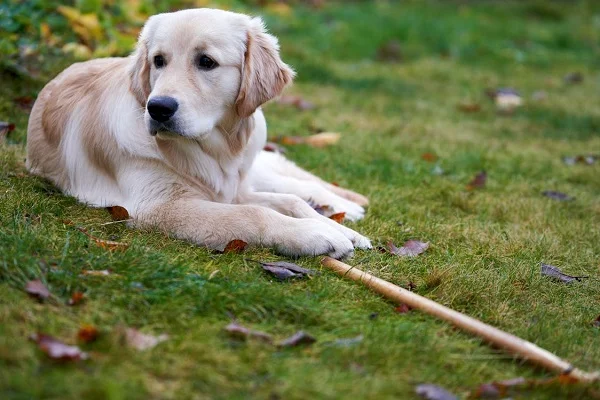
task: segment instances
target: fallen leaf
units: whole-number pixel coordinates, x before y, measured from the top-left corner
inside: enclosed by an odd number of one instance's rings
[[[78,332],[77,336],[78,340],[84,343],[90,343],[98,339],[99,333],[96,327],[89,325],[86,324],[81,326]]]
[[[491,383],[487,383],[480,385],[478,389],[473,393],[471,397],[475,398],[494,399],[504,397],[508,394],[509,389],[529,383],[525,378],[519,377],[513,379],[502,381],[496,381]]]
[[[76,291],[77,292],[73,292],[70,299],[69,299],[67,304],[71,306],[74,306],[79,304],[83,301],[85,297],[84,293]]]
[[[395,312],[399,313],[400,314],[404,314],[409,312],[413,309],[411,307],[406,304],[402,303],[399,306],[395,307]]]
[[[593,326],[599,328],[600,328],[600,314],[592,323]]]
[[[400,42],[396,40],[390,40],[380,46],[377,50],[377,60],[387,62],[401,62],[403,58],[402,49]]]
[[[462,103],[457,106],[458,110],[463,112],[466,113],[475,113],[480,111],[481,109],[481,105],[476,103]]]
[[[11,123],[0,121],[0,144],[4,142],[7,137],[9,132],[13,131],[15,129],[15,125]]]
[[[471,191],[475,189],[480,189],[485,187],[487,182],[487,175],[486,171],[481,171],[472,179],[466,187],[467,190]]]
[[[130,347],[134,348],[141,351],[149,349],[154,347],[158,344],[167,340],[169,335],[163,334],[156,336],[145,334],[135,329],[131,328],[125,328],[125,338],[126,344]]]
[[[522,106],[523,102],[521,95],[514,89],[510,88],[499,88],[494,91],[492,97],[494,98],[497,109],[501,112],[506,113],[511,113],[518,107]]]
[[[295,347],[301,345],[309,345],[317,341],[314,337],[308,334],[303,331],[300,331],[290,337],[285,339],[278,344],[278,347],[282,348],[287,347]]]
[[[445,389],[439,386],[432,384],[418,384],[415,389],[416,394],[422,398],[428,400],[458,400],[458,397],[453,394]]]
[[[130,217],[128,211],[124,207],[118,206],[113,206],[109,207],[106,207],[106,209],[110,214],[114,222],[115,221],[122,221],[130,219]]]
[[[273,142],[267,142],[263,148],[264,151],[273,152],[282,154],[286,153],[286,149]]]
[[[225,246],[223,253],[242,253],[245,249],[247,246],[247,242],[241,240],[236,239],[231,241]]]
[[[109,269],[105,270],[82,270],[81,275],[94,276],[107,276],[112,275],[112,271]]]
[[[304,99],[301,96],[286,95],[279,97],[277,103],[284,105],[289,105],[293,106],[302,111],[310,110],[315,108],[314,104]]]
[[[272,336],[264,332],[253,330],[233,322],[225,327],[225,331],[231,336],[237,339],[245,340],[251,338],[259,340],[264,342],[271,343],[273,342]]]
[[[100,247],[110,250],[126,250],[129,246],[129,244],[113,241],[101,239],[94,236],[88,233],[86,229],[82,227],[76,228],[83,233],[91,239]]]
[[[29,96],[20,96],[22,97],[17,97],[13,99],[13,102],[21,109],[28,112],[32,109],[35,100],[33,97]]]
[[[588,276],[572,276],[565,274],[558,268],[554,266],[542,263],[541,264],[541,272],[542,276],[547,276],[568,284],[574,281],[580,281],[584,279],[588,278]]]
[[[37,343],[38,347],[51,358],[53,359],[65,361],[76,361],[88,359],[87,353],[83,352],[76,346],[67,345],[49,335],[38,333],[30,336],[31,340]]]
[[[421,154],[421,159],[428,162],[433,162],[437,161],[438,157],[436,154],[428,152]]]
[[[51,294],[47,287],[39,280],[34,280],[26,282],[25,291],[31,296],[36,298],[41,301],[47,299]]]
[[[578,84],[583,82],[584,78],[583,74],[580,72],[571,72],[573,73],[569,73],[563,77],[564,82],[568,84]]]
[[[258,263],[262,266],[264,271],[268,272],[280,280],[286,280],[292,278],[300,278],[315,274],[315,271],[308,269],[303,268],[295,264],[283,261],[273,262],[263,262],[251,260],[246,260]]]
[[[75,8],[61,5],[57,9],[57,11],[67,18],[72,29],[82,40],[88,47],[91,47],[102,38],[103,35],[101,26],[97,15],[92,13],[87,14],[83,14]]]
[[[329,216],[329,218],[340,224],[342,224],[345,218],[345,212],[338,212],[340,213],[336,213]]]
[[[600,155],[579,155],[577,156],[567,157],[563,157],[563,162],[568,165],[582,164],[587,165],[592,165],[597,161],[600,159]]]
[[[321,215],[327,216],[327,217],[333,214],[333,211],[329,205],[320,205],[309,199],[307,202],[315,211]]]
[[[361,343],[363,341],[364,337],[363,335],[358,335],[358,336],[351,338],[343,338],[335,340],[332,344],[333,346],[338,347],[351,347]]]
[[[397,248],[392,241],[388,242],[388,251],[392,254],[399,256],[408,257],[413,257],[417,256],[421,254],[427,250],[429,246],[429,242],[423,242],[415,240],[409,240],[404,243],[403,247]]]
[[[564,193],[556,191],[543,191],[542,194],[544,196],[557,201],[570,201],[575,200],[575,197],[570,196]]]
[[[280,137],[276,139],[279,143],[286,145],[296,145],[305,144],[316,148],[320,148],[335,144],[340,140],[342,134],[330,132],[322,132],[320,133],[308,136],[286,136]]]

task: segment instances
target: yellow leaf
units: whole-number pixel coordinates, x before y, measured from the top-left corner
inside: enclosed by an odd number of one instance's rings
[[[335,144],[338,142],[341,137],[340,133],[327,132],[323,132],[318,134],[312,135],[305,138],[304,142],[310,146],[319,148]]]
[[[65,44],[62,48],[63,53],[70,53],[77,59],[82,60],[86,60],[92,58],[92,53],[90,49],[84,45],[77,43],[72,42]]]
[[[65,6],[59,6],[57,9],[61,14],[67,18],[72,29],[88,46],[92,44],[93,41],[97,41],[101,39],[103,35],[102,29],[96,14],[81,14],[76,8]]]
[[[291,7],[288,4],[284,3],[270,3],[266,8],[268,11],[279,16],[284,17],[291,15],[292,11]]]

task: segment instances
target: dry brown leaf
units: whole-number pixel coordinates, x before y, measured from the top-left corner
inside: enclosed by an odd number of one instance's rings
[[[315,105],[299,96],[285,95],[280,97],[276,102],[283,105],[291,105],[302,111],[314,109]]]
[[[277,345],[280,347],[295,347],[301,345],[309,345],[316,342],[317,339],[310,335],[302,331],[300,331],[290,337],[285,339]]]
[[[73,292],[73,293],[67,304],[71,306],[74,306],[80,304],[85,298],[85,297],[84,293],[76,291],[77,292]]]
[[[249,338],[257,339],[264,342],[271,343],[273,342],[271,335],[260,331],[252,330],[234,322],[233,322],[225,327],[225,331],[231,336],[237,339],[245,340]]]
[[[421,154],[421,158],[425,161],[429,162],[433,162],[437,161],[438,157],[436,154],[428,152]]]
[[[0,144],[4,142],[9,132],[13,131],[15,129],[15,125],[11,123],[0,121]]]
[[[286,149],[280,146],[276,143],[272,142],[267,142],[263,148],[264,151],[273,152],[283,154],[286,152]]]
[[[124,207],[118,206],[113,206],[109,207],[106,207],[107,211],[109,212],[111,216],[114,221],[121,221],[130,219],[130,217],[128,211]]]
[[[78,227],[77,229],[83,233],[95,242],[98,246],[108,250],[126,250],[129,246],[129,244],[113,241],[101,239],[94,236],[88,233],[86,229],[82,227]]]
[[[36,298],[41,301],[47,299],[51,294],[48,288],[39,280],[34,280],[26,282],[25,291],[31,296]]]
[[[335,144],[339,141],[341,137],[341,133],[327,132],[323,132],[317,134],[305,137],[305,143],[313,147],[320,148],[331,145]]]
[[[345,212],[338,212],[340,213],[336,213],[329,216],[329,218],[340,224],[342,224],[345,218]]]
[[[164,341],[168,340],[168,335],[163,334],[156,336],[145,334],[135,329],[131,328],[125,328],[125,338],[126,344],[130,347],[134,348],[141,351],[149,349],[154,347],[158,344]]]
[[[31,340],[37,343],[38,347],[52,359],[66,361],[76,361],[88,359],[87,353],[83,352],[76,346],[66,345],[52,336],[40,333],[30,335]]]
[[[481,109],[481,105],[476,103],[462,103],[457,106],[458,110],[463,112],[466,113],[475,113],[480,111]]]
[[[35,100],[33,97],[29,96],[21,96],[13,99],[13,102],[21,109],[27,112],[30,112],[33,106],[33,104]]]
[[[77,335],[78,340],[84,343],[90,343],[98,339],[99,333],[97,329],[97,328],[91,325],[84,324],[80,328]]]
[[[555,191],[551,191],[547,190],[542,192],[542,195],[556,201],[570,201],[575,200],[575,197],[567,195],[567,194],[561,192]]]
[[[565,274],[558,268],[554,266],[542,263],[541,266],[541,272],[542,276],[547,276],[564,283],[571,283],[575,281],[580,281],[584,279],[588,278],[588,276],[572,276]]]
[[[424,399],[429,400],[458,400],[458,397],[441,387],[433,384],[421,384],[416,386],[415,391],[417,395]]]
[[[399,306],[395,307],[395,312],[399,313],[400,314],[404,314],[409,312],[413,309],[411,307],[406,304],[402,303]]]
[[[486,186],[487,180],[487,175],[486,171],[482,171],[476,175],[475,176],[466,187],[467,190],[471,191],[477,189],[483,188]]]
[[[116,276],[120,276],[116,274],[113,274],[111,270],[107,269],[108,270],[82,270],[81,275],[84,276],[111,276],[109,275]]]
[[[291,278],[303,278],[315,274],[315,271],[308,269],[303,268],[295,264],[283,261],[273,262],[264,262],[252,260],[247,259],[247,261],[258,263],[262,266],[263,270],[271,274],[281,281],[290,279]]]
[[[416,240],[409,240],[404,243],[403,247],[397,248],[392,241],[388,242],[388,249],[390,253],[398,256],[407,257],[415,257],[421,254],[427,250],[429,246],[429,242],[423,242]]]
[[[236,239],[229,242],[224,249],[223,253],[242,253],[245,249],[247,246],[247,242],[240,240]]]

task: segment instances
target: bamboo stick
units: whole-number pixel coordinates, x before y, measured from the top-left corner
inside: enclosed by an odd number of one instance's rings
[[[459,328],[483,339],[489,343],[532,363],[536,364],[556,373],[568,375],[581,382],[592,382],[600,380],[600,371],[589,373],[576,368],[571,364],[552,353],[530,342],[508,333],[419,295],[339,261],[326,256],[320,263],[326,267],[332,270],[341,276],[360,282],[371,289],[387,298],[419,310],[449,322]]]

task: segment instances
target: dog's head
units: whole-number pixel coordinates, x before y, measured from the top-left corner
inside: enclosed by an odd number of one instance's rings
[[[195,9],[157,15],[150,18],[142,30],[130,69],[131,89],[139,102],[146,108],[145,118],[150,134],[175,137],[179,136],[198,139],[208,134],[225,118],[231,118],[232,114],[240,118],[249,117],[262,104],[279,95],[285,86],[291,82],[294,72],[280,59],[277,39],[266,32],[262,19],[225,11],[210,9]]]

